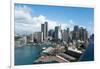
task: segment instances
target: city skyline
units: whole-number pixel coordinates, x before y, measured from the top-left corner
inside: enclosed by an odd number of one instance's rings
[[[72,7],[56,6],[39,5],[23,4],[15,4],[15,19],[14,17],[15,21],[15,32],[23,33],[24,32],[31,32],[31,33],[36,31],[40,31],[41,29],[41,24],[43,24],[46,20],[48,23],[48,28],[49,30],[52,29],[56,28],[54,27],[56,26],[60,26],[60,24],[62,29],[70,28],[70,30],[74,30],[73,29],[75,25],[80,25],[78,26],[86,28],[89,32],[89,33],[93,33],[93,10],[94,12],[93,8],[86,8]]]

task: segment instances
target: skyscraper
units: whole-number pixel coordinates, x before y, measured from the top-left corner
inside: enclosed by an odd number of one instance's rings
[[[62,35],[62,37],[63,41],[67,42],[68,44],[69,42],[71,39],[70,35],[71,37],[70,33],[70,29],[68,27],[67,30],[63,30]]]
[[[83,40],[82,37],[84,28],[83,30],[83,27],[80,27],[79,32],[79,39],[82,40]]]
[[[64,30],[62,33],[62,37],[63,41],[65,41],[67,44],[68,40],[68,31]]]
[[[61,40],[62,39],[61,28],[60,26],[56,26],[55,29],[55,38],[56,40],[60,39]]]
[[[47,40],[48,38],[48,22],[43,23],[45,24],[41,24],[41,32],[43,32],[43,40]]]
[[[51,30],[53,29],[49,30],[48,36],[50,36],[54,38],[54,34],[55,30]]]
[[[80,27],[79,32],[79,39],[84,41],[87,40],[88,40],[88,31],[82,27]]]
[[[43,39],[44,41],[46,37],[46,33],[45,24],[41,24],[41,32],[43,32]]]
[[[84,29],[83,34],[83,41],[89,40],[88,39],[88,33],[86,29]]]
[[[78,25],[75,25],[74,27],[73,34],[73,38],[72,36],[73,40],[78,40],[79,38],[79,29]]]
[[[68,29],[70,28],[67,28],[67,32],[68,34],[70,30]]]
[[[48,38],[48,22],[45,22],[45,25],[46,29],[45,27],[46,31],[46,38]]]

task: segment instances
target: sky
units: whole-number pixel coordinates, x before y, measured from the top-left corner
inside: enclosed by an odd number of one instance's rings
[[[73,30],[73,27],[76,25],[80,26],[78,27],[83,27],[87,29],[90,34],[94,32],[94,9],[92,8],[75,7],[62,6],[58,6],[42,5],[26,4],[20,4],[16,3],[15,6],[14,12],[15,30],[16,33],[20,33],[20,34],[28,32],[26,33],[32,33],[38,31],[42,30],[41,29],[41,24],[43,24],[46,20],[48,23],[49,30],[50,29],[54,29],[56,25],[57,26],[61,26],[62,29],[70,28],[70,30]]]

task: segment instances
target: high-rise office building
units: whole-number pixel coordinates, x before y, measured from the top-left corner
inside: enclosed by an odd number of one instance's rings
[[[74,28],[73,33],[73,37],[72,35],[73,40],[78,40],[79,38],[79,29],[78,25],[75,25]]]
[[[37,42],[43,42],[43,32],[35,32],[34,34],[34,38],[35,38]]]
[[[67,42],[68,44],[71,39],[70,30],[68,27],[67,30],[63,30],[62,35],[62,37],[63,41]]]
[[[55,30],[51,30],[53,29],[49,30],[48,35],[49,36],[54,38],[54,34]]]
[[[46,37],[46,33],[45,24],[41,24],[41,32],[43,32],[43,39],[44,41]]]
[[[43,23],[45,24],[41,24],[41,32],[43,32],[43,40],[47,40],[48,38],[48,22]]]
[[[84,29],[83,34],[82,38],[83,36],[83,41],[89,40],[88,39],[88,33],[86,29]]]
[[[46,29],[45,27],[46,31],[46,38],[48,38],[48,22],[45,22],[45,25]]]
[[[80,27],[79,32],[79,39],[84,41],[87,40],[88,40],[88,31],[82,27]]]
[[[68,29],[67,27],[67,33],[71,32],[70,31],[69,27]]]
[[[69,36],[67,31],[65,29],[62,33],[62,36],[63,42],[64,40],[67,44],[68,40],[68,36]]]
[[[60,26],[56,26],[55,29],[55,38],[56,40],[60,39],[61,40],[62,39],[61,28]]]

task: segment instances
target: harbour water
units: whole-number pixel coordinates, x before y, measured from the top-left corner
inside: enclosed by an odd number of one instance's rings
[[[24,65],[33,64],[33,63],[37,58],[38,60],[38,56],[39,57],[42,50],[43,49],[39,46],[25,46],[21,47],[15,48],[15,55],[14,53],[15,57],[15,65]]]
[[[34,45],[28,45],[21,47],[19,47],[15,48],[15,53],[14,51],[15,55],[14,53],[15,57],[15,65],[25,65],[36,64],[40,64],[38,63],[34,63],[34,61],[38,59],[41,55],[40,55],[44,47],[46,48],[52,46],[51,44],[47,44],[49,45],[45,44],[41,45],[36,44]],[[56,63],[54,62],[56,61],[52,62],[52,63]],[[51,63],[51,62],[50,61],[50,63]]]

